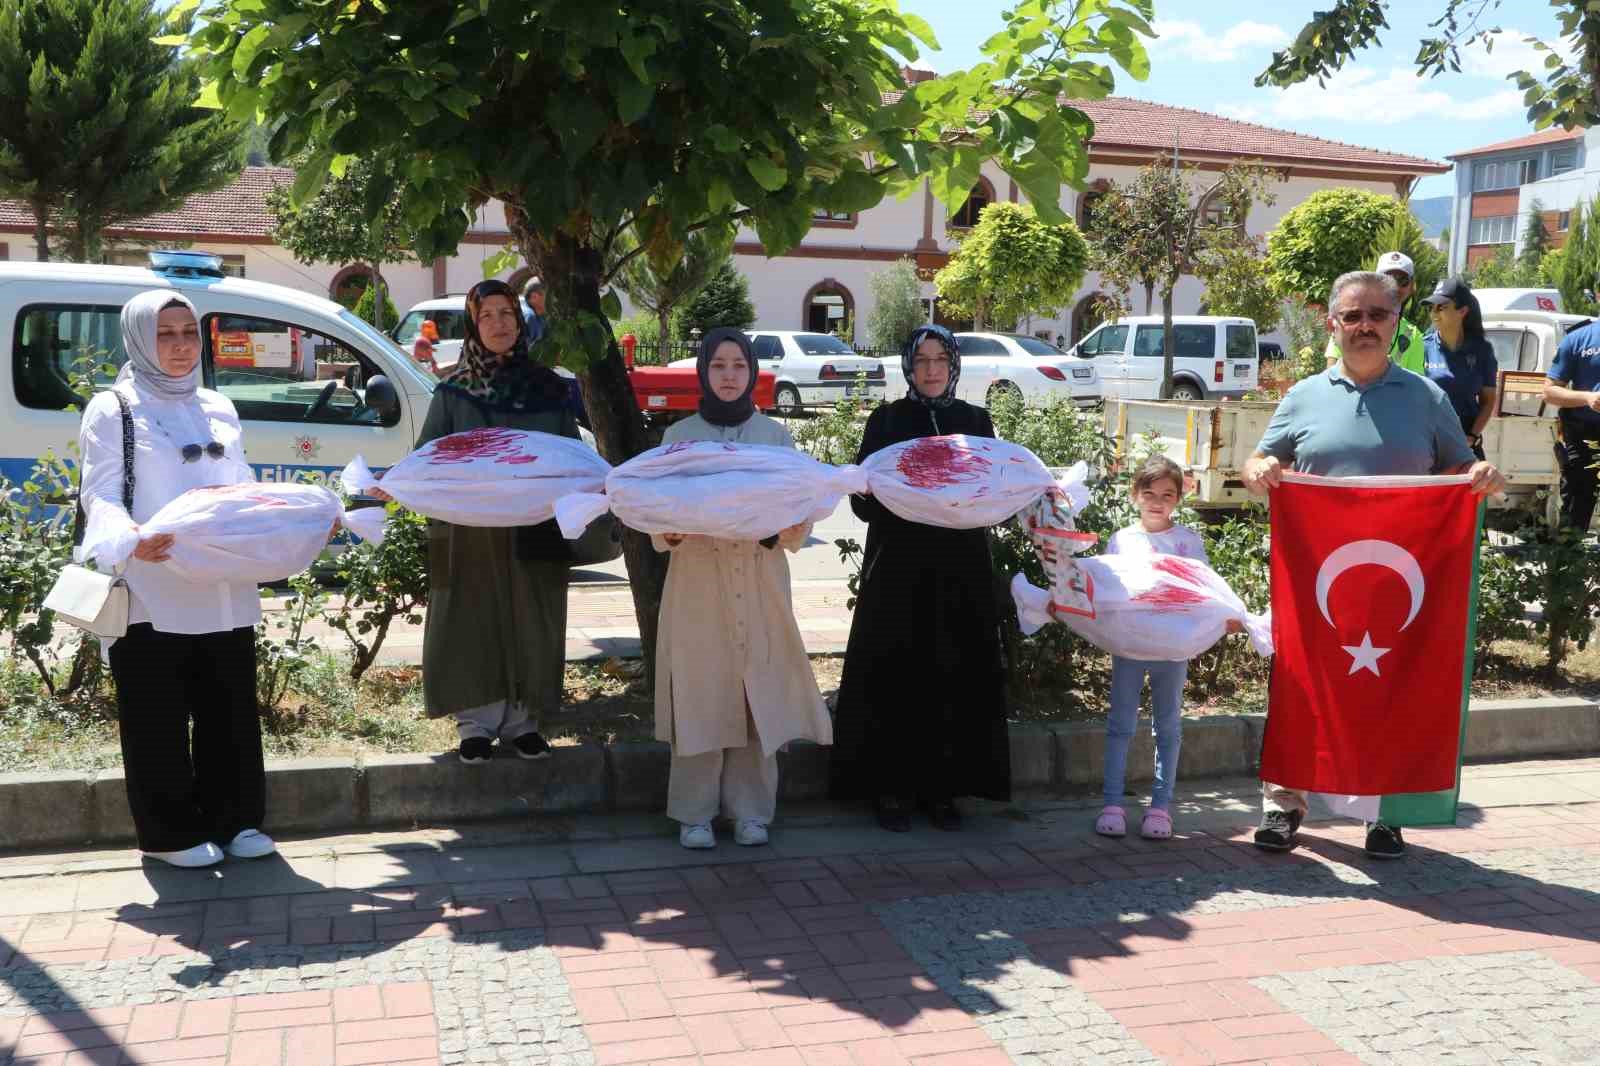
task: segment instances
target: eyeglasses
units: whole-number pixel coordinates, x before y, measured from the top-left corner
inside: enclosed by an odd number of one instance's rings
[[[1346,326],[1355,326],[1367,321],[1375,325],[1380,325],[1395,317],[1396,312],[1390,309],[1370,308],[1364,311],[1360,310],[1350,310],[1337,313],[1336,318]]]
[[[203,454],[214,460],[221,460],[225,454],[225,447],[219,442],[213,441],[203,445],[196,443],[184,445],[180,450],[184,464],[198,462]]]

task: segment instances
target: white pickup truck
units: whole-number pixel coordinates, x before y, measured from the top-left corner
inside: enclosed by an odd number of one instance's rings
[[[1250,498],[1242,479],[1242,467],[1260,441],[1277,401],[1171,401],[1106,398],[1104,413],[1106,430],[1122,443],[1153,435],[1160,449],[1194,477],[1193,503],[1200,508],[1230,509],[1240,507]],[[1508,483],[1507,500],[1497,506],[1525,507],[1533,504],[1539,491],[1545,491],[1544,511],[1552,522],[1558,509],[1559,467],[1553,450],[1558,426],[1552,413],[1541,410],[1529,415],[1501,414],[1490,420],[1484,436],[1484,455],[1504,473]],[[1590,320],[1582,316],[1553,311],[1515,309],[1485,312],[1485,327],[1501,372],[1545,373],[1565,332]]]

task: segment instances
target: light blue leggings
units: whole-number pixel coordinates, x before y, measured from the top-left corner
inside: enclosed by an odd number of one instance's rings
[[[1165,810],[1169,807],[1176,778],[1181,742],[1181,705],[1188,664],[1182,661],[1144,661],[1113,656],[1110,703],[1106,733],[1103,788],[1105,806],[1121,806],[1124,800],[1126,763],[1136,724],[1141,694],[1148,674],[1152,697],[1155,752],[1151,807]]]

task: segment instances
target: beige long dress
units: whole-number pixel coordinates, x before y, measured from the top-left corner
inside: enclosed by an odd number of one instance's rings
[[[680,777],[693,758],[732,749],[759,749],[740,756],[730,753],[730,766],[770,762],[784,743],[797,738],[832,744],[832,722],[815,680],[793,612],[786,552],[759,545],[691,535],[674,549],[658,536],[652,538],[657,550],[671,551],[657,641],[656,738],[672,744],[674,760],[669,816],[691,823],[708,820],[703,798],[691,801]],[[758,413],[737,427],[717,427],[697,415],[671,426],[664,442],[703,440],[794,447],[792,437],[779,423]],[[748,810],[723,810],[731,817],[769,819],[775,791],[761,804],[749,795]],[[780,542],[779,548],[797,552],[809,532],[809,526]],[[760,769],[763,789],[776,787],[775,763]],[[691,765],[707,772],[721,772],[721,758]]]

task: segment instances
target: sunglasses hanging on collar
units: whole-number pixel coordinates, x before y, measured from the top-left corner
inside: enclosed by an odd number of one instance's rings
[[[198,462],[203,454],[214,460],[221,460],[225,454],[225,446],[217,441],[212,441],[204,445],[193,443],[181,447],[180,451],[184,464]]]

